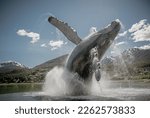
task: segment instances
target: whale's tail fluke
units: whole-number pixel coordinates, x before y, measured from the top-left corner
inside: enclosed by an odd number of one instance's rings
[[[48,19],[49,23],[50,23],[59,29],[68,39],[69,40],[77,45],[82,41],[81,39],[77,34],[77,33],[72,27],[68,26],[68,24],[59,20],[56,18],[52,16],[51,15]]]

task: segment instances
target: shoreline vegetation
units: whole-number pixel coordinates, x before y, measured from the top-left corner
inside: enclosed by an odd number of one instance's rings
[[[45,84],[40,82],[38,83],[0,83],[0,86],[11,85],[25,85],[23,84],[29,85],[33,84],[34,85],[41,85]]]
[[[1,83],[0,86],[0,94],[18,93],[19,92],[38,92],[42,91],[44,83],[42,82],[38,83]],[[104,83],[108,83],[108,86],[110,83],[110,87],[109,85],[110,89],[111,87],[113,88],[122,86],[120,87],[125,88],[133,88],[131,87],[136,88],[150,88],[150,79],[138,79],[136,80],[108,80]]]
[[[6,83],[8,84],[4,83],[2,84],[0,84],[0,94],[14,93],[21,92],[35,92],[42,91],[43,83]]]

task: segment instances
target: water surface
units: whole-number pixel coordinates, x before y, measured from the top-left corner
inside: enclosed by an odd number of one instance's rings
[[[0,86],[1,90],[0,99],[2,101],[105,101],[103,100],[107,101],[126,100],[139,100],[141,101],[150,100],[150,82],[148,81],[131,81],[129,82],[125,81],[119,82],[121,81],[108,81],[106,87],[102,87],[99,94],[85,95],[76,96],[68,95],[64,95],[58,96],[60,95],[54,96],[48,95],[48,94],[42,91],[42,84],[35,85],[31,84],[25,85],[18,85],[20,87],[16,87],[17,85],[12,85],[8,87],[8,85],[6,86]],[[4,94],[4,91],[1,91],[7,89],[8,91],[9,90],[7,94],[6,90]]]

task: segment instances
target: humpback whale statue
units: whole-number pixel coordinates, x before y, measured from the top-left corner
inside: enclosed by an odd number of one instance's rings
[[[83,40],[77,35],[77,32],[66,23],[63,22],[52,16],[51,15],[48,19],[49,23],[50,23],[59,29],[68,39],[69,40],[77,45],[73,50],[68,57],[67,61],[65,66],[68,71],[74,74],[75,77],[76,75],[76,78],[79,78],[84,81],[91,80],[93,74],[95,74],[95,77],[97,81],[99,81],[101,77],[100,68],[100,61],[102,57],[117,35],[120,29],[120,24],[118,21],[114,21],[109,25],[100,31],[94,33],[87,37]]]

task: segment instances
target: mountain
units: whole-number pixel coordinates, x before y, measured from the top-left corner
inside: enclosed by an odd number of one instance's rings
[[[136,78],[150,79],[150,49],[143,49],[133,48],[124,51],[119,55],[112,57],[106,57],[101,61],[101,65],[102,69],[103,70],[107,72],[111,78],[123,78],[128,77],[129,79],[129,76],[133,78],[134,77],[136,76]]]
[[[27,67],[23,65],[18,62],[12,61],[8,61],[0,63],[0,83],[14,83],[29,82],[30,80],[30,78],[28,76],[30,72],[30,69]]]
[[[23,65],[18,62],[12,61],[8,61],[0,63],[0,72],[9,72],[15,70],[29,69],[27,67]]]
[[[138,75],[140,71],[142,73],[144,72],[145,74],[145,70],[148,70],[150,66],[150,49],[145,50],[136,48],[132,48],[127,50],[126,50],[121,53],[121,55],[113,56],[109,57],[105,57],[101,62],[102,71],[103,70],[105,71],[112,76],[112,77],[118,75],[116,76],[121,76],[123,77],[129,75]],[[68,55],[64,55],[55,59],[50,60],[37,66],[32,69],[32,78],[36,78],[40,79],[37,81],[42,81],[48,71],[52,69],[53,67],[58,66],[63,66],[66,60]]]
[[[107,64],[113,64],[114,60],[114,57],[110,57],[107,56],[103,59],[102,59],[101,63],[104,65],[105,64],[109,65]]]
[[[139,67],[141,67],[146,66],[150,64],[150,49],[144,49],[133,48],[126,50],[121,53],[121,54],[116,56],[106,57],[101,61],[102,65],[107,65],[121,63],[123,61],[124,63],[129,65],[130,63],[133,67],[133,65]]]
[[[111,78],[122,78],[126,77],[130,75],[135,77],[136,78],[144,78],[142,79],[149,78],[150,80],[150,49],[145,50],[134,48],[130,49],[129,49],[122,52],[121,55],[106,57],[102,60],[101,61],[101,67],[102,71],[106,71],[107,75],[108,73]],[[64,65],[68,55],[64,55],[59,57],[48,61],[34,67],[35,68],[30,68],[30,69],[23,65],[17,62],[10,61],[2,63],[0,63],[0,83],[11,83],[36,82],[43,82],[46,74],[49,71],[54,67],[57,66],[62,66]]]
[[[43,69],[49,70],[53,68],[55,66],[61,66],[65,64],[65,60],[67,59],[68,54],[61,56],[54,59],[48,61],[36,66],[33,68],[34,70]]]
[[[142,67],[150,65],[150,49],[144,49],[133,48],[123,51],[122,55],[124,59],[124,60],[129,61],[131,60],[132,62],[132,64],[136,65],[134,66]]]
[[[121,55],[114,56],[108,57],[108,56],[106,57],[101,61],[102,65],[109,65],[117,63],[119,64],[122,61],[124,61],[124,63],[133,64],[137,64],[137,66],[140,65],[142,66],[146,64],[146,65],[150,64],[150,49],[145,50],[136,48],[132,48],[127,50],[126,50],[121,53]],[[64,65],[65,61],[66,60],[68,55],[64,55],[62,56],[61,56],[57,58],[53,59],[39,65],[38,65],[31,69],[35,71],[42,71],[42,70],[46,72],[50,70],[54,67],[56,66],[60,66]]]
[[[32,68],[30,76],[33,80],[38,82],[39,80],[40,82],[44,81],[44,78],[47,72],[51,70],[53,67],[58,66],[63,66],[64,65],[68,55],[65,55],[61,56],[57,58],[53,59],[39,65],[38,65],[33,68]]]

